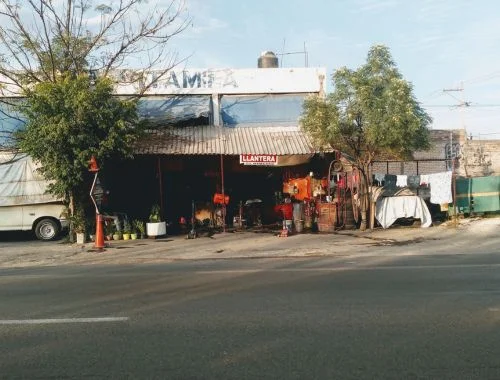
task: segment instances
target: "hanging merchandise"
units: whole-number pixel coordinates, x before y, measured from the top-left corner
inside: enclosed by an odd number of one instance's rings
[[[396,186],[399,187],[407,187],[407,175],[397,175],[396,178]]]
[[[223,204],[228,205],[229,203],[229,196],[219,193],[215,193],[213,199],[213,203],[216,204]]]
[[[316,208],[314,202],[310,202],[306,201],[304,203],[304,227],[307,228],[312,228],[313,223],[316,212]]]
[[[328,184],[327,180],[319,180],[311,177],[311,185],[313,193],[313,197],[317,197],[326,194],[325,188],[327,188]]]
[[[287,180],[283,184],[283,193],[289,194],[297,200],[302,200],[306,199],[311,198],[311,185],[309,176],[304,178],[291,178]]]
[[[436,173],[429,175],[430,195],[430,202],[434,204],[440,204],[449,203],[453,202],[451,187],[452,181],[452,171]]]

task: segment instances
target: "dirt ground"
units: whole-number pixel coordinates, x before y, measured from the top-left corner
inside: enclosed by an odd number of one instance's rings
[[[456,225],[451,222],[428,228],[410,227],[393,227],[386,230],[380,229],[362,232],[358,230],[337,232],[332,234],[298,234],[285,238],[266,233],[244,232],[222,233],[190,240],[182,236],[170,237],[155,240],[149,239],[109,242],[109,246],[102,252],[96,251],[91,242],[81,246],[58,242],[22,241],[0,242],[0,268],[65,265],[132,264],[166,262],[176,260],[198,260],[209,259],[305,257],[337,256],[344,259],[361,256],[388,257],[396,255],[422,255],[484,253],[500,253],[500,217],[488,218],[463,219]]]

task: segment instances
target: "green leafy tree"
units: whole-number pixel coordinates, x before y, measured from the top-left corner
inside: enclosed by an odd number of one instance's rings
[[[104,77],[91,83],[86,75],[74,78],[68,77],[55,82],[40,83],[27,91],[23,111],[27,118],[26,128],[18,134],[20,148],[42,164],[41,170],[45,177],[52,182],[49,188],[51,192],[68,200],[72,215],[82,214],[84,203],[88,201],[88,161],[93,154],[100,163],[105,163],[108,158],[131,155],[133,144],[140,135],[140,124],[138,120],[135,101],[126,101],[114,96],[112,82]]]
[[[70,207],[72,220],[81,219],[85,202],[88,202],[87,161],[95,154],[100,166],[105,166],[108,157],[130,155],[133,144],[140,132],[137,116],[137,100],[143,95],[181,61],[175,52],[169,49],[171,39],[186,29],[191,23],[182,0],[102,0],[97,4],[91,0],[0,0],[0,101],[0,114],[13,111],[10,116],[26,122],[23,130],[14,135],[17,146],[41,163],[43,175],[52,182],[50,191],[67,199]],[[116,84],[132,86],[136,96],[127,100],[117,98],[113,93]],[[0,122],[0,148],[11,132]],[[23,99],[19,105],[19,96]]]
[[[192,25],[183,0],[28,0],[0,0],[0,117],[22,122],[24,118],[18,115],[16,99],[20,96],[28,95],[35,84],[49,82],[54,83],[90,73],[90,77],[112,78],[116,82],[132,86],[138,98],[168,74],[171,69],[183,61],[174,50],[169,49],[171,40]],[[2,122],[0,126],[0,148],[10,148],[15,145],[10,124]]]
[[[320,147],[327,145],[336,150],[342,152],[361,173],[361,182],[359,193],[361,204],[361,230],[366,229],[367,212],[369,201],[369,169],[373,160],[380,155],[403,159],[409,158],[414,151],[427,149],[429,145],[429,133],[428,126],[432,119],[419,104],[413,93],[412,85],[402,77],[387,47],[378,44],[369,50],[366,63],[354,71],[343,66],[332,75],[333,90],[327,97],[315,96],[309,97],[304,104],[304,110],[301,122],[302,127]]]

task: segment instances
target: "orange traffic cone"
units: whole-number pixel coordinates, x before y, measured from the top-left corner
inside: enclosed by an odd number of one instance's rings
[[[103,218],[101,214],[97,214],[96,217],[96,235],[94,248],[101,249],[105,248],[104,238],[103,223]]]

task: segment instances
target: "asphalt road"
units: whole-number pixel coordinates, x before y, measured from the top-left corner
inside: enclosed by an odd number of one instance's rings
[[[73,378],[194,379],[500,379],[500,254],[403,257],[380,260],[375,256],[344,262],[332,258],[198,261],[136,266],[102,266],[54,267],[0,270],[0,378],[55,379]]]

